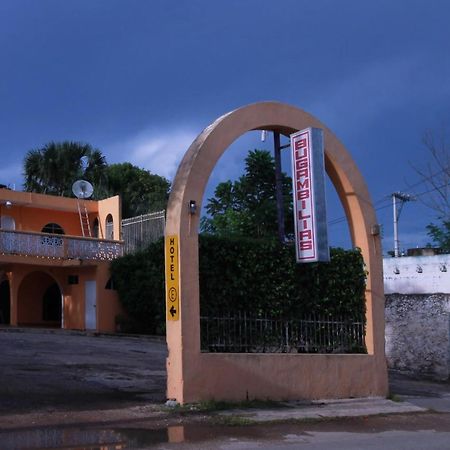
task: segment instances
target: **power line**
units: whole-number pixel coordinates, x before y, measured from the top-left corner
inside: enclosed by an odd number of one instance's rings
[[[444,167],[436,172],[431,174],[427,177],[422,178],[422,180],[402,188],[401,190],[410,190],[420,185],[429,181],[434,177],[444,172],[450,171],[450,167]],[[391,194],[388,194],[377,201],[373,203],[374,206],[380,203],[391,200]],[[443,187],[446,185],[442,186]]]
[[[420,193],[415,195],[416,198],[420,197],[431,192],[442,188],[448,185],[447,184],[447,183],[444,184]],[[343,216],[338,218],[330,220],[328,223],[329,226],[338,224],[347,220],[346,216]],[[373,208],[377,211],[391,207],[391,204],[386,204],[388,205],[381,206],[377,208]],[[415,184],[418,185],[419,183]]]

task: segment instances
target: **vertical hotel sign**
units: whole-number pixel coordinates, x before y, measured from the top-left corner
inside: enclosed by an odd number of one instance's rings
[[[295,232],[296,252],[297,262],[301,263],[321,261],[329,261],[328,233],[327,229],[325,195],[324,149],[323,144],[323,133],[321,129],[315,128],[308,128],[291,135],[291,142],[293,181],[293,193]]]
[[[176,235],[165,236],[165,268],[166,290],[166,314],[167,320],[175,321],[179,320],[179,264],[178,241],[178,236]]]

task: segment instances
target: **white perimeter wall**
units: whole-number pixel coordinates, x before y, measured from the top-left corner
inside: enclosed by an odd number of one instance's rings
[[[385,294],[399,293],[402,294],[421,294],[450,293],[450,254],[443,255],[404,257],[393,258],[395,257],[384,258],[383,263]]]

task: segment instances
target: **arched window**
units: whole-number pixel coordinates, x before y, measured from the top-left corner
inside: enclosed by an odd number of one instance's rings
[[[48,223],[43,227],[41,231],[44,233],[56,234],[60,234],[61,235],[65,234],[64,229],[59,225],[55,223]]]
[[[111,214],[108,214],[107,218],[106,216],[105,231],[106,231],[105,236],[106,239],[113,240],[114,238],[113,222],[113,218]]]
[[[15,230],[15,221],[13,217],[6,215],[2,215],[0,218],[0,228],[4,230],[11,230],[11,231]]]

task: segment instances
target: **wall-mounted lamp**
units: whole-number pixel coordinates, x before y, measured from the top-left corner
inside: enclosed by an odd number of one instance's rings
[[[398,267],[395,267],[393,271],[395,275],[396,273],[397,275],[400,274],[400,271]]]
[[[192,216],[193,215],[196,213],[197,208],[196,201],[194,200],[190,200],[189,203],[189,212]]]
[[[5,202],[5,206],[8,210],[9,209],[12,207],[12,202],[8,200]]]
[[[372,225],[371,230],[371,234],[372,236],[376,236],[380,235],[381,229],[380,225],[378,224],[374,224],[376,225]]]
[[[265,142],[267,134],[267,131],[265,130],[261,130],[261,142]]]
[[[422,273],[423,271],[422,267],[419,265],[418,265],[416,269],[417,274],[418,273]]]
[[[443,272],[447,272],[447,269],[445,264],[441,264],[440,267],[440,271]]]

